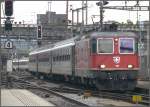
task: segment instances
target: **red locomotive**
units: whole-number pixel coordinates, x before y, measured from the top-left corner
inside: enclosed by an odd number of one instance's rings
[[[40,48],[37,49],[31,52],[30,55],[29,62],[30,62],[29,66],[29,70],[40,75],[56,78],[63,80],[70,81],[82,84],[90,85],[95,86],[99,89],[102,90],[133,90],[136,85],[137,80],[137,76],[139,68],[138,47],[138,40],[137,36],[133,33],[129,32],[94,32],[86,35],[81,38],[79,37],[74,38],[60,42]]]

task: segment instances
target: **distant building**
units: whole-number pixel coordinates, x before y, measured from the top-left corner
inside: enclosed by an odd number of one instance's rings
[[[60,25],[58,26],[62,25],[66,25],[67,24],[66,21],[67,23],[66,18],[66,14],[56,14],[56,12],[48,12],[50,11],[46,12],[46,14],[37,14],[37,24],[46,25]]]

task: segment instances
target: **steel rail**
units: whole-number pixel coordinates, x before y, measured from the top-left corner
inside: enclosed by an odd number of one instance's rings
[[[148,0],[106,0],[109,1],[150,1]],[[48,0],[13,0],[16,1],[50,1]],[[89,1],[105,1],[103,0],[86,0]],[[53,1],[67,1],[65,0],[50,0]],[[70,1],[78,1],[76,0],[67,0]],[[2,1],[3,1],[4,0],[2,0]]]
[[[62,87],[51,87],[45,86],[45,87],[41,85],[37,84],[39,85],[35,84],[38,82],[34,81],[36,83],[34,84],[29,81],[25,81],[27,80],[22,78],[24,77],[21,77],[17,78],[17,76],[14,76],[14,79],[16,79],[16,82],[21,82],[21,84],[20,84],[23,88],[25,87],[31,89],[38,89],[48,91],[51,93],[58,94],[63,97],[61,94],[58,93],[67,93],[80,94],[80,95],[84,93],[84,91],[85,90],[76,88]],[[130,92],[121,93],[117,92],[99,91],[95,91],[91,90],[91,95],[97,97],[108,98],[126,101],[132,103],[133,103],[132,101],[132,97],[133,95],[137,95],[142,96],[143,100],[144,101],[139,102],[139,104],[148,105],[150,105],[150,101],[149,103],[150,97],[144,94],[132,92],[128,91]]]
[[[23,88],[24,90],[24,88],[29,89],[37,89],[43,91],[45,91],[52,94],[62,98],[72,103],[78,104],[79,105],[85,107],[85,106],[88,107],[88,105],[73,99],[67,97],[63,95],[62,94],[55,91],[54,90],[53,88],[49,89],[51,88],[45,88],[35,84],[29,82],[24,80],[22,80],[18,78],[13,78],[17,80],[16,82],[21,82],[21,84],[16,84],[16,83],[14,84],[19,85],[19,88]]]

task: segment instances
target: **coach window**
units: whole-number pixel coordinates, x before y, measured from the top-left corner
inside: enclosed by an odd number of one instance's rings
[[[67,62],[69,59],[69,57],[68,56],[70,55],[66,55]]]
[[[66,61],[70,60],[68,59],[68,55],[66,55]]]
[[[69,53],[69,48],[67,48],[67,56]]]
[[[65,61],[65,55],[62,55],[63,59],[62,57],[62,61]]]
[[[62,58],[64,57],[60,56],[59,57],[59,61],[62,61]]]
[[[69,60],[67,59],[67,55],[65,55],[65,61]]]
[[[63,55],[64,59],[65,62],[66,60],[66,55]]]
[[[58,61],[61,61],[61,58],[63,57],[59,56],[58,59]]]
[[[64,61],[67,61],[67,55],[64,55]]]
[[[55,57],[53,57],[53,61],[55,61]]]
[[[63,55],[63,61],[66,61],[66,57],[65,56],[67,55]]]
[[[48,62],[50,60],[47,58],[43,58],[42,61],[44,62]]]
[[[119,45],[120,49],[119,52],[123,54],[130,54],[134,53],[134,49],[135,51],[134,47],[135,49],[134,40],[133,38],[120,38],[120,42]]]
[[[63,55],[59,56],[61,57],[61,61],[63,61]]]
[[[101,54],[112,54],[114,49],[114,45],[113,40],[112,38],[99,38],[97,41],[97,52]]]
[[[66,55],[66,59],[68,62],[69,58],[69,55]]]
[[[68,60],[70,60],[70,55],[68,55]]]
[[[60,58],[61,61],[63,61],[63,55],[61,55]]]
[[[54,61],[56,61],[56,56],[54,56]]]
[[[61,61],[61,56],[59,56],[58,59],[58,61]]]
[[[57,62],[59,58],[58,57],[60,56],[56,56],[56,60]]]
[[[55,61],[57,61],[58,60],[56,55],[55,57]]]

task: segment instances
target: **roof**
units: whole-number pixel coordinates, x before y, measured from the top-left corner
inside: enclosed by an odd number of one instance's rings
[[[35,50],[30,52],[29,55],[39,54],[40,53],[47,52],[61,48],[66,47],[72,46],[75,45],[75,39],[77,38],[73,38],[59,42],[55,43],[56,44],[51,44],[44,46],[40,48],[35,49]]]
[[[106,37],[110,37],[112,36],[115,37],[113,36],[118,37],[123,37],[121,36],[130,37],[138,37],[134,34],[136,33],[130,32],[93,32],[95,33],[91,33],[90,37],[103,37],[101,36]]]

